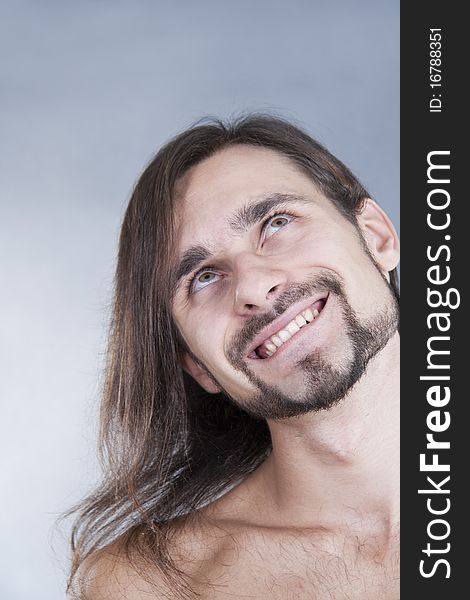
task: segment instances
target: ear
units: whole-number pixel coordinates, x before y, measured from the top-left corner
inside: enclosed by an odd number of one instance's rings
[[[185,351],[180,358],[182,367],[203,389],[212,394],[222,392],[220,387],[204,367],[200,363],[187,353]]]
[[[400,254],[400,246],[398,236],[394,227],[390,219],[378,204],[371,199],[367,198],[364,203],[363,208],[358,216],[358,222],[369,249],[381,269],[385,272],[391,271],[398,265]]]

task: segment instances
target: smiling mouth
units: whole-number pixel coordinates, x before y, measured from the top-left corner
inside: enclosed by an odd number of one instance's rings
[[[300,330],[314,322],[320,315],[329,297],[325,297],[316,301],[310,306],[300,312],[284,327],[265,340],[248,355],[248,358],[257,359],[264,359],[269,358],[275,354],[282,346],[297,334]]]

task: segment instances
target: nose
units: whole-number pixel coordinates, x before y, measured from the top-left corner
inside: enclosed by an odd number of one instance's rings
[[[243,253],[237,257],[234,267],[234,280],[235,284],[234,299],[234,312],[241,316],[246,316],[265,312],[271,309],[274,301],[286,286],[287,280],[287,275],[266,258],[247,253]]]

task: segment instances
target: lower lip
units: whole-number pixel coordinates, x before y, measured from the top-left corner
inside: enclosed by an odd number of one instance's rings
[[[271,361],[276,358],[276,356],[283,352],[283,350],[291,345],[290,342],[297,339],[301,337],[302,332],[306,330],[310,330],[311,326],[316,324],[321,318],[325,310],[328,303],[329,295],[325,298],[325,302],[321,311],[317,317],[312,321],[304,326],[290,338],[280,346],[272,356],[263,359],[257,358],[247,357],[251,360],[262,361],[262,362]]]

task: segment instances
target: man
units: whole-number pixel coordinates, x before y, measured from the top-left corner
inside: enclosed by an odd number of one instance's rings
[[[102,410],[102,442],[108,456],[108,470],[102,487],[84,503],[75,527],[71,595],[96,600],[107,598],[311,598],[360,599],[398,598],[399,473],[399,354],[397,284],[398,240],[390,220],[344,165],[298,128],[277,118],[253,115],[227,126],[218,122],[193,127],[170,142],[157,155],[138,182],[126,214],[121,234],[108,374]]]

